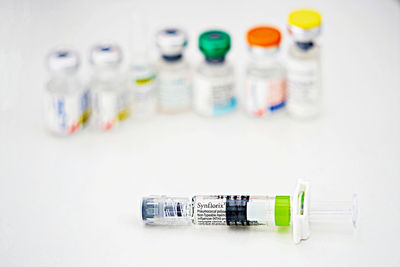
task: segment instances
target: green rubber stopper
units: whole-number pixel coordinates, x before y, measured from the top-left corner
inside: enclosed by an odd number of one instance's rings
[[[231,41],[230,37],[227,33],[222,31],[212,30],[213,31],[208,31],[201,34],[199,38],[199,47],[200,51],[204,54],[206,58],[217,59],[224,58],[227,53],[230,49]]]
[[[290,224],[291,211],[290,206],[290,196],[276,196],[275,199],[275,225],[278,226],[289,226]]]

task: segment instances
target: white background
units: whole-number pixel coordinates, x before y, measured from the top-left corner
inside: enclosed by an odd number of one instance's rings
[[[400,229],[400,2],[395,0],[323,1],[178,1],[174,0],[162,1],[3,1],[0,7],[0,266],[290,266],[400,266],[399,240]],[[323,69],[324,109],[320,119],[309,121],[295,121],[285,117],[268,120],[249,119],[239,111],[231,115],[213,119],[202,118],[190,113],[174,116],[160,115],[149,121],[132,121],[118,131],[104,134],[87,131],[71,138],[55,138],[47,133],[42,124],[42,94],[47,75],[44,63],[45,54],[56,45],[68,43],[84,55],[83,74],[88,74],[87,50],[94,42],[113,39],[122,45],[128,57],[132,46],[129,41],[130,19],[133,9],[148,15],[149,37],[160,27],[171,25],[183,26],[191,37],[186,57],[195,65],[201,58],[197,45],[197,36],[201,31],[215,26],[231,32],[233,43],[229,59],[237,68],[238,77],[242,77],[246,56],[245,32],[250,26],[268,23],[276,24],[284,32],[282,54],[290,41],[285,30],[286,16],[291,9],[303,6],[318,8],[323,15],[323,34],[320,40],[323,50]],[[153,194],[188,196],[196,194],[292,194],[298,177],[312,181],[312,199],[350,199],[355,191],[359,197],[359,226],[354,232],[350,224],[338,227],[312,224],[312,238],[298,245],[293,244],[290,231],[273,232],[261,227],[235,229],[222,227],[186,227],[168,228],[143,226],[140,216],[140,201],[142,196]]]

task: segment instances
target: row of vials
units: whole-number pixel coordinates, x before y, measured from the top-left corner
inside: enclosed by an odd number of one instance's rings
[[[159,61],[154,65],[148,60],[139,60],[131,64],[128,77],[121,69],[122,53],[120,46],[111,43],[94,45],[91,49],[89,57],[93,68],[93,74],[89,84],[83,84],[78,77],[80,58],[77,52],[69,49],[56,49],[47,56],[47,63],[51,76],[45,91],[45,113],[47,126],[53,132],[60,135],[72,135],[87,126],[106,131],[113,129],[129,117],[147,118],[158,112],[169,113],[179,113],[192,109],[200,115],[215,116],[229,113],[237,107],[236,87],[234,69],[225,59],[231,47],[231,39],[229,34],[220,30],[206,31],[199,36],[199,49],[206,59],[192,71],[184,57],[184,51],[188,41],[186,33],[178,28],[168,28],[157,32],[156,40],[161,56]],[[321,16],[316,10],[300,9],[290,13],[288,17],[288,31],[292,38],[293,42],[289,49],[287,61],[283,65],[278,58],[281,33],[276,27],[264,26],[252,28],[247,32],[250,60],[247,67],[243,98],[241,103],[245,111],[252,116],[259,117],[269,116],[285,109],[294,117],[307,118],[316,116],[320,109],[321,74],[320,63],[320,47],[314,42],[321,30]]]

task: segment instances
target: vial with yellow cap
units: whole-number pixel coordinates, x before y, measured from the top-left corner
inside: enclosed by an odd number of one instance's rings
[[[299,9],[290,13],[288,17],[288,30],[294,42],[289,49],[287,64],[287,91],[288,95],[287,104],[287,109],[290,115],[299,118],[308,118],[317,116],[321,108],[321,77],[320,54],[320,48],[315,42],[321,31],[321,16],[319,12],[309,9]]]
[[[247,67],[244,98],[244,108],[249,115],[256,117],[263,117],[268,116],[282,110],[285,105],[286,95],[284,74],[284,70],[279,60],[278,55],[281,38],[281,34],[279,30],[273,27],[262,26],[250,29],[247,34],[247,41],[249,46],[250,60]]]

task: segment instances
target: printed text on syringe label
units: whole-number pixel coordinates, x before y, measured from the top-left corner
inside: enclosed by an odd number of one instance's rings
[[[226,200],[223,198],[219,199],[198,199],[194,204],[194,217],[197,223],[203,225],[226,225]]]

